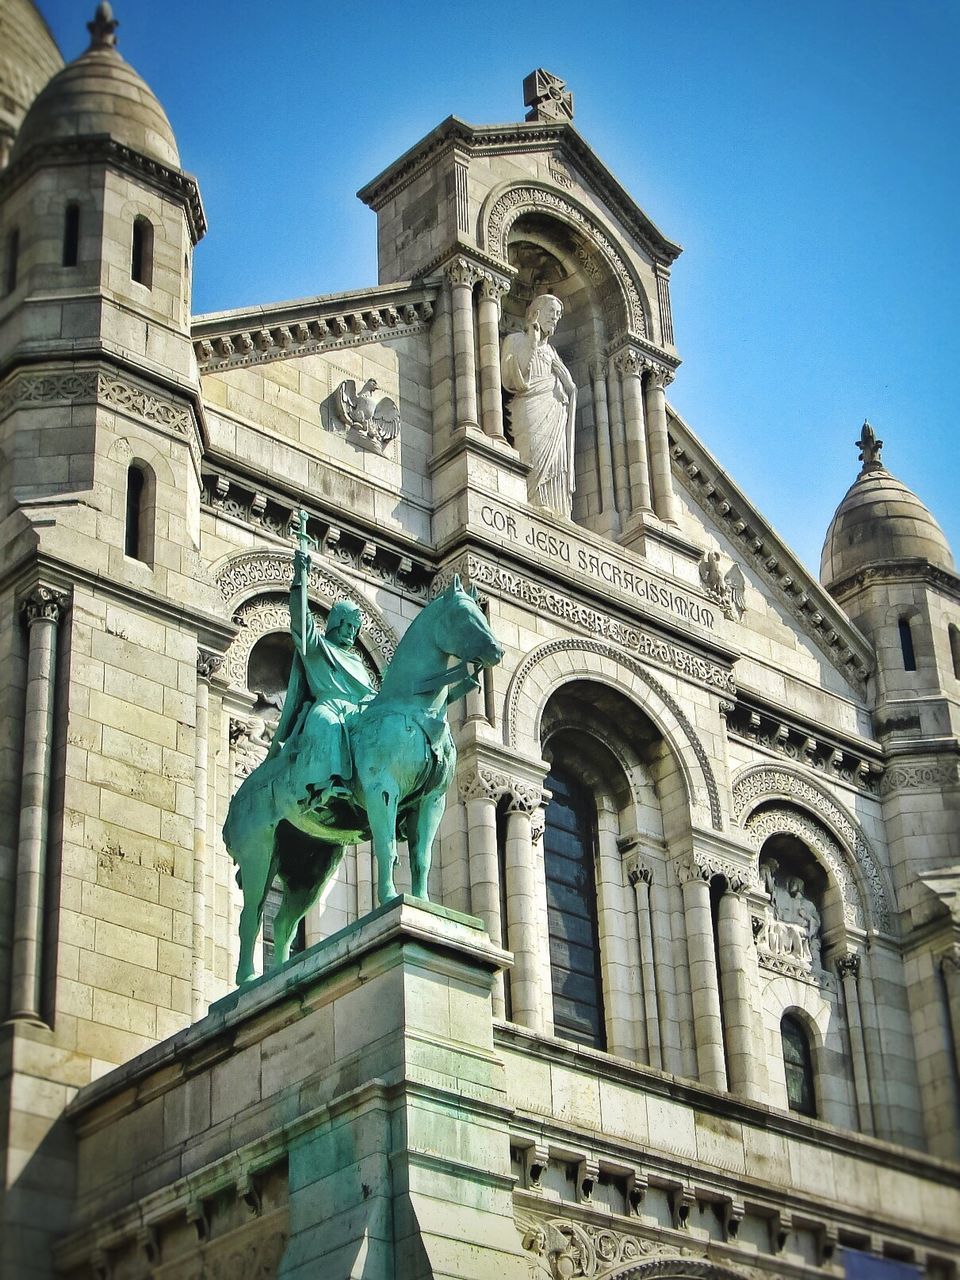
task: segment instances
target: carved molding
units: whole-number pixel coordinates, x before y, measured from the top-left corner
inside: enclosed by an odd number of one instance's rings
[[[793,831],[803,839],[818,839],[817,849],[836,863],[835,879],[844,898],[844,914],[847,922],[861,928],[866,927],[860,893],[847,864],[844,849],[852,855],[868,892],[873,925],[886,933],[891,929],[891,898],[877,858],[859,827],[847,815],[835,799],[810,782],[784,769],[759,766],[748,768],[735,782],[733,788],[733,808],[736,819],[756,844],[775,832],[761,827],[751,819],[744,821],[744,815],[769,799],[787,799],[802,807],[812,809],[823,820],[827,830],[791,810],[778,810],[784,817],[804,827]],[[844,874],[850,887],[848,893],[843,890]]]
[[[951,759],[925,763],[899,763],[888,766],[883,776],[880,787],[880,795],[885,796],[895,792],[916,790],[923,791],[941,791],[945,788],[956,786],[960,781],[960,760]]]
[[[630,269],[594,219],[569,198],[550,188],[528,184],[511,187],[498,196],[487,211],[483,231],[485,249],[507,262],[509,231],[519,216],[528,211],[547,211],[580,230],[605,260],[607,270],[622,288],[626,327],[645,338],[648,332],[645,307],[641,291]]]
[[[128,380],[104,371],[91,370],[71,372],[38,374],[22,373],[12,379],[0,394],[0,419],[18,405],[29,404],[70,403],[102,403],[125,411],[149,423],[161,426],[185,436],[192,435],[193,419],[189,410]]]
[[[732,670],[708,660],[681,646],[653,635],[643,629],[623,623],[607,614],[530,580],[520,574],[472,555],[466,555],[455,568],[479,589],[487,588],[520,600],[545,615],[582,628],[619,646],[657,665],[699,682],[709,688],[733,694],[737,691]],[[442,590],[447,575],[438,575],[434,589]]]
[[[65,593],[43,585],[36,585],[20,602],[21,614],[28,626],[40,620],[49,621],[56,625],[60,622],[69,603],[69,596]]]
[[[616,1230],[590,1222],[520,1210],[516,1213],[515,1224],[520,1235],[523,1249],[530,1255],[533,1275],[568,1280],[581,1277],[593,1280],[624,1273],[623,1267],[649,1259],[697,1257],[698,1251]]]
[[[602,641],[576,638],[566,638],[546,643],[523,660],[514,674],[508,690],[504,717],[506,725],[508,745],[517,745],[520,705],[524,695],[524,686],[534,669],[549,658],[562,653],[590,653],[609,658],[635,676],[661,700],[676,719],[683,734],[698,763],[714,829],[723,830],[723,823],[717,782],[707,754],[693,726],[676,700],[656,678],[633,657]],[[597,673],[583,671],[583,678],[603,678]]]

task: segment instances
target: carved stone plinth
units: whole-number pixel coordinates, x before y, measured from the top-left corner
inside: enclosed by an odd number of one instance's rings
[[[529,1272],[514,1223],[504,1067],[494,1048],[490,1002],[495,975],[510,961],[473,918],[402,897],[212,1006],[209,1016],[81,1091],[70,1109],[79,1144],[75,1230],[60,1247],[60,1263],[69,1274],[96,1267],[104,1219],[111,1222],[109,1261],[117,1274],[134,1274],[148,1245],[166,1277],[216,1274],[215,1261],[224,1250],[250,1262],[243,1274],[281,1275],[287,1280],[323,1275],[379,1280],[498,1276],[498,1280],[527,1280]],[[261,1272],[252,1265],[260,1257],[270,1262]]]

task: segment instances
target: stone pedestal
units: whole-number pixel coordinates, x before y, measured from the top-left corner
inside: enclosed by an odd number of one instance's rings
[[[190,1275],[235,1254],[271,1260],[263,1274],[298,1280],[311,1276],[465,1280],[495,1275],[501,1280],[528,1276],[513,1215],[504,1069],[492,1040],[491,989],[509,956],[490,942],[477,919],[402,897],[212,1007],[209,1016],[80,1092],[69,1111],[79,1137],[78,1193],[74,1232],[58,1249],[60,1273],[77,1277],[108,1260],[114,1274]]]

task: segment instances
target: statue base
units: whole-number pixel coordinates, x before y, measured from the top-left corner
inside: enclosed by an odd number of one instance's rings
[[[217,1272],[228,1260],[233,1272],[304,1280],[308,1277],[425,1280],[526,1280],[530,1273],[514,1223],[504,1071],[492,1043],[491,991],[496,976],[511,958],[490,942],[478,920],[403,896],[214,1005],[206,1018],[82,1090],[69,1109],[78,1140],[78,1194],[72,1235],[58,1247],[58,1267],[69,1276],[95,1265],[107,1241],[112,1267],[148,1263],[155,1280]]]

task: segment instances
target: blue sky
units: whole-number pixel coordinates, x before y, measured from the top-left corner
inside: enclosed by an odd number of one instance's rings
[[[117,0],[119,48],[157,93],[175,128],[185,166],[199,179],[211,227],[196,256],[194,308],[206,311],[349,289],[376,283],[375,216],[356,201],[354,192],[449,113],[477,123],[522,119],[522,76],[538,65],[566,78],[576,97],[576,127],[662,230],[686,247],[672,274],[676,340],[684,362],[669,393],[673,404],[775,527],[814,571],[828,521],[858,468],[853,442],[866,415],[886,442],[883,461],[928,503],[960,556],[960,454],[956,442],[960,266],[958,144],[960,129],[960,4],[946,0],[651,0],[640,3],[468,4],[233,0],[226,2]],[[66,57],[81,53],[95,0],[39,0]]]

